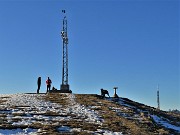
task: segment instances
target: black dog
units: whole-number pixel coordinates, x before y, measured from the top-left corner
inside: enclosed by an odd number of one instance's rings
[[[104,99],[105,95],[106,93],[110,98],[108,90],[101,89],[101,95]]]

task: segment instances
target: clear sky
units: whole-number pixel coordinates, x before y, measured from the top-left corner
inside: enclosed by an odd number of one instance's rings
[[[157,107],[157,86],[159,83],[160,95],[160,105],[162,110],[175,109],[180,109],[180,82],[179,78],[180,74],[179,64],[180,52],[179,43],[180,33],[179,21],[180,15],[180,4],[178,0],[88,0],[21,0],[0,0],[0,93],[15,93],[36,92],[37,88],[37,80],[38,76],[42,76],[42,86],[40,92],[46,92],[46,86],[45,82],[48,76],[51,78],[53,86],[59,89],[62,78],[62,42],[60,32],[62,29],[62,21],[63,15],[61,10],[65,9],[67,14],[68,22],[69,50],[69,82],[71,90],[75,93],[93,93],[100,94],[100,89],[103,88],[109,90],[111,97],[114,93],[113,87],[118,86],[117,94],[122,97],[126,97],[139,102],[152,106]]]

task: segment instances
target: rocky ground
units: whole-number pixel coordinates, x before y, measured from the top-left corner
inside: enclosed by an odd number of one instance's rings
[[[4,95],[0,95],[0,135],[9,134],[45,134],[49,135],[64,134],[97,134],[122,135],[131,134],[135,135],[162,134],[180,134],[180,116],[177,114],[172,114],[163,111],[159,111],[152,107],[132,101],[126,98],[108,98],[102,99],[101,96],[96,95],[80,94],[68,94],[50,93],[48,94],[20,94]]]

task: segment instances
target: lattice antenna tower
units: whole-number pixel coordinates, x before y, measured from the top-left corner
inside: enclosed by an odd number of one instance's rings
[[[67,18],[65,12],[65,10],[62,10],[62,12],[64,16],[63,21],[63,25],[61,33],[62,41],[63,52],[62,56],[63,60],[62,75],[62,83],[60,87],[62,88],[59,88],[63,91],[67,92],[70,91],[68,81],[68,39],[67,24]]]
[[[157,105],[158,105],[157,109],[160,110],[160,104],[159,91],[159,85],[158,83],[157,90]]]

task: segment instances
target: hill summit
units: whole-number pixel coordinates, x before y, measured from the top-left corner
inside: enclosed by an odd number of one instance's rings
[[[130,134],[137,135],[141,134],[148,135],[171,134],[180,134],[180,115],[158,110],[152,107],[133,101],[129,99],[120,97],[118,98],[101,98],[101,96],[93,94],[70,94],[51,93],[47,94],[0,94],[0,135],[9,134],[44,134],[50,135],[67,134],[100,134],[117,135]]]

